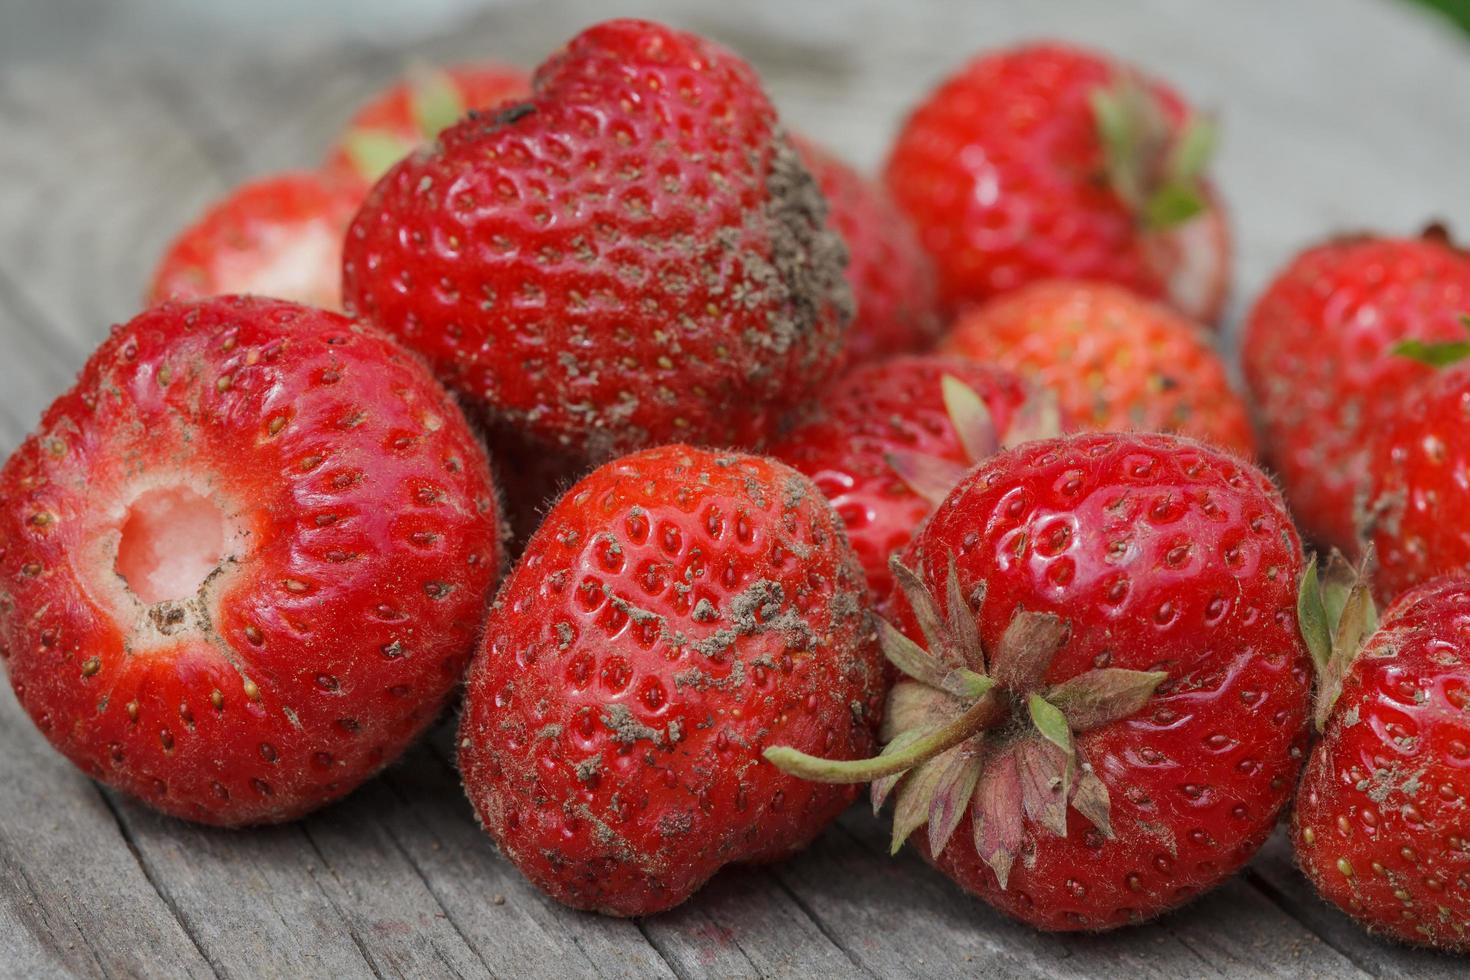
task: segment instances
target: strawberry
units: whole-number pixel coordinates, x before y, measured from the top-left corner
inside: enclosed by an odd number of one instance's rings
[[[778,126],[776,114],[749,65],[708,41],[647,22],[617,19],[585,30],[537,70],[530,100],[471,116],[443,133],[435,145],[397,164],[374,188],[351,226],[344,254],[344,290],[350,309],[388,329],[427,357],[446,382],[542,444],[597,459],[677,438],[732,446],[758,443],[839,356],[852,297],[842,276],[842,242],[825,227],[825,201]]]
[[[829,205],[829,223],[842,237],[850,253],[847,275],[857,308],[847,341],[848,363],[855,364],[899,354],[930,349],[944,327],[937,310],[936,281],[932,262],[919,243],[913,227],[882,185],[869,180],[831,153],[805,139],[792,138],[802,160],[814,176]]]
[[[904,561],[894,563],[896,624],[878,623],[884,652],[907,676],[890,693],[880,737],[887,745],[875,760],[833,763],[786,748],[769,749],[766,757],[788,771],[823,781],[873,780],[874,805],[895,796],[894,849],[927,823],[919,851],[962,887],[1034,927],[1056,930],[1105,929],[1155,916],[1224,881],[1266,840],[1295,783],[1306,736],[1310,664],[1295,618],[1295,592],[1303,561],[1296,535],[1270,479],[1249,464],[1196,442],[1167,435],[1105,433],[1034,442],[991,458],[973,470],[920,530]]]
[[[886,598],[894,585],[888,565],[891,554],[907,545],[914,531],[957,483],[969,467],[1005,445],[1056,433],[1060,422],[1048,416],[1045,399],[1014,374],[961,359],[930,355],[900,357],[855,368],[822,393],[817,412],[772,447],[771,454],[806,474],[826,496],[841,517],[875,598]]]
[[[1107,283],[1049,281],[1030,284],[962,315],[942,342],[940,351],[1011,369],[1055,392],[1064,411],[1081,428],[1101,430],[1146,430],[1176,432],[1249,456],[1254,452],[1253,436],[1245,405],[1230,385],[1226,368],[1203,329],[1172,310]]]
[[[1368,470],[1367,440],[1395,414],[1399,395],[1431,372],[1426,366],[1391,353],[1396,342],[1411,338],[1426,342],[1461,339],[1459,316],[1470,304],[1470,254],[1452,247],[1442,229],[1432,228],[1421,238],[1350,237],[1333,240],[1303,251],[1275,278],[1249,314],[1241,345],[1244,374],[1261,421],[1264,455],[1280,477],[1299,524],[1308,536],[1350,554],[1356,551],[1354,507]]]
[[[914,221],[939,270],[941,300],[952,312],[1041,278],[1087,278],[1115,282],[1148,296],[1166,299],[1192,318],[1213,323],[1221,314],[1229,279],[1229,235],[1222,205],[1203,174],[1211,150],[1213,127],[1166,86],[1098,53],[1050,42],[1015,47],[976,58],[934,91],[909,117],[895,143],[885,172],[889,189]]]
[[[1323,896],[1370,929],[1401,940],[1459,952],[1470,951],[1470,709],[1470,579],[1439,578],[1402,593],[1378,623],[1365,581],[1330,572],[1326,587],[1320,589],[1312,569],[1302,584],[1303,629],[1323,670],[1317,720],[1323,733],[1308,761],[1293,816],[1292,837],[1301,868]]]
[[[440,68],[412,66],[403,79],[376,96],[354,114],[342,136],[329,152],[324,170],[345,183],[357,183],[363,194],[394,164],[462,118],[470,108],[488,108],[510,100],[524,98],[530,91],[530,78],[521,69],[493,61]]]
[[[1463,340],[1439,343],[1403,342],[1394,350],[1433,366],[1447,367],[1412,387],[1396,413],[1369,436],[1363,503],[1357,510],[1359,540],[1373,547],[1377,560],[1376,586],[1388,597],[1440,575],[1470,576],[1470,498],[1466,482],[1470,469],[1470,362],[1460,363],[1470,352],[1470,342]],[[1470,330],[1469,314],[1463,324]]]
[[[864,615],[863,577],[836,516],[807,478],[776,461],[673,445],[640,452],[608,463],[577,484],[552,508],[498,595],[471,671],[459,735],[459,760],[467,793],[484,827],[529,879],[561,903],[614,915],[647,915],[679,904],[725,863],[774,860],[806,844],[854,798],[850,788],[820,786],[787,776],[761,761],[763,747],[780,741],[845,759],[869,754],[883,689],[879,657]]]
[[[288,172],[244,184],[211,207],[171,243],[158,264],[146,299],[150,305],[170,299],[190,300],[232,293],[249,293],[296,301],[326,309],[340,309],[342,237],[360,198],[356,191],[309,172]]]
[[[0,641],[18,701],[51,742],[86,773],[176,816],[226,826],[291,820],[348,792],[397,756],[438,713],[469,658],[499,562],[495,494],[484,456],[457,409],[421,363],[386,337],[333,314],[274,300],[227,297],[160,306],[115,329],[0,472]]]

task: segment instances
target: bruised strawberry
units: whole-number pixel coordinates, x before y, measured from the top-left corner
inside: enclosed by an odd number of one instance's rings
[[[428,358],[442,379],[539,443],[598,459],[674,439],[735,446],[759,443],[838,358],[851,308],[840,239],[825,227],[826,202],[780,129],[775,112],[749,65],[708,41],[647,22],[617,19],[585,30],[537,70],[530,100],[471,116],[443,133],[433,146],[399,163],[375,187],[351,226],[344,253],[344,289],[349,308],[392,332]]]
[[[884,673],[865,617],[863,577],[835,515],[806,477],[775,461],[674,445],[644,451],[606,464],[569,490],[547,516],[499,594],[469,678],[458,752],[466,790],[484,827],[525,876],[561,903],[614,915],[648,915],[681,903],[723,865],[780,858],[807,843],[854,798],[852,789],[811,784],[783,774],[760,759],[763,747],[779,742],[844,759],[870,753]]]
[[[1341,562],[1328,565],[1327,579],[1320,589],[1311,569],[1303,583],[1303,630],[1322,668],[1317,720],[1323,732],[1308,762],[1294,812],[1292,831],[1298,862],[1321,895],[1373,931],[1408,942],[1459,952],[1470,951],[1470,688],[1470,580],[1439,578],[1402,593],[1378,623],[1365,580],[1350,580]]]
[[[1183,438],[1141,434],[1088,434],[1027,444],[982,462],[935,512],[895,570],[897,626],[879,622],[884,653],[906,675],[889,694],[877,759],[845,763],[816,759],[782,747],[766,756],[788,771],[825,781],[872,780],[874,804],[895,796],[894,848],[926,824],[920,852],[963,887],[1038,929],[1099,930],[1151,918],[1226,880],[1264,843],[1293,789],[1306,737],[1310,665],[1295,614],[1296,584],[1303,565],[1299,544],[1279,496],[1264,473],[1232,456]]]
[[[806,139],[792,139],[806,167],[811,171],[829,205],[829,224],[841,235],[849,251],[848,277],[857,311],[849,332],[846,350],[848,362],[853,364],[929,349],[941,334],[944,322],[938,314],[935,275],[931,260],[920,245],[913,227],[882,185],[868,180],[840,159]]]
[[[892,589],[889,556],[906,546],[925,517],[948,495],[970,466],[1005,446],[1056,433],[1059,426],[1045,397],[1011,373],[966,360],[929,355],[893,358],[853,370],[820,395],[817,415],[798,426],[771,449],[771,454],[807,474],[827,497],[843,521],[875,598],[885,598]]]
[[[1055,392],[1061,406],[1080,429],[1176,432],[1250,457],[1255,444],[1245,404],[1231,386],[1225,365],[1201,327],[1169,308],[1107,283],[1057,280],[1030,284],[962,315],[942,341],[941,351],[1012,370]]]
[[[509,100],[523,98],[530,92],[530,79],[522,69],[494,62],[483,62],[439,68],[412,66],[404,79],[377,95],[355,113],[342,137],[330,152],[324,169],[343,183],[357,183],[363,193],[394,164],[460,120],[470,109],[489,108]]]
[[[360,200],[358,192],[311,172],[289,172],[244,184],[210,207],[196,223],[181,233],[169,246],[156,269],[147,299],[150,305],[170,299],[191,300],[226,294],[256,294],[334,310],[341,308],[340,272],[343,234]]]
[[[1357,509],[1359,541],[1373,548],[1377,559],[1376,586],[1390,598],[1417,584],[1442,575],[1470,576],[1470,497],[1465,478],[1470,469],[1470,365],[1470,343],[1463,339],[1438,343],[1409,341],[1395,348],[1403,356],[1446,368],[1413,386],[1397,411],[1370,435],[1361,505]],[[1470,329],[1470,315],[1463,322]]]
[[[1213,126],[1166,86],[1102,55],[1062,43],[1047,42],[1019,46],[978,57],[942,84],[910,116],[896,140],[887,167],[887,185],[914,222],[939,271],[941,301],[952,313],[1035,280],[1061,277],[1109,281],[1169,303],[1190,317],[1210,324],[1219,318],[1230,281],[1230,242],[1224,211],[1205,173],[1213,142]]]
[[[289,820],[345,794],[398,755],[439,712],[469,657],[499,562],[495,495],[485,458],[455,406],[418,360],[382,335],[332,314],[278,301],[225,297],[197,303],[161,305],[116,329],[0,472],[0,640],[18,700],[48,739],[85,772],[170,814],[213,824],[240,825]]]
[[[1459,318],[1470,302],[1470,253],[1455,247],[1441,228],[1432,228],[1419,238],[1349,237],[1326,242],[1300,253],[1272,282],[1249,315],[1242,340],[1242,368],[1260,419],[1265,457],[1278,474],[1298,522],[1307,536],[1350,554],[1356,550],[1355,508],[1368,472],[1368,441],[1397,411],[1401,394],[1431,373],[1429,367],[1391,352],[1397,343],[1410,339],[1428,343],[1463,339]]]

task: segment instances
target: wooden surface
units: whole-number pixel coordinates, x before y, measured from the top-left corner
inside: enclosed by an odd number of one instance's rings
[[[909,855],[887,859],[882,822],[853,809],[806,854],[777,867],[726,871],[685,907],[645,922],[602,919],[559,908],[522,881],[475,826],[447,756],[445,730],[349,799],[296,825],[254,832],[214,832],[165,818],[86,779],[49,748],[2,686],[0,715],[0,976],[615,976],[1250,977],[1466,976],[1467,963],[1374,941],[1312,895],[1279,835],[1240,877],[1181,911],[1147,926],[1099,937],[1042,935],[1003,919]],[[621,3],[620,11],[653,15],[720,37],[756,62],[792,125],[873,167],[906,106],[971,51],[1025,37],[1064,35],[1114,50],[1174,79],[1199,102],[1223,112],[1226,141],[1218,174],[1237,220],[1239,263],[1235,310],[1300,243],[1342,228],[1410,229],[1437,215],[1470,229],[1469,47],[1417,12],[1379,0],[1107,3],[745,3]],[[258,53],[201,43],[154,56],[111,52],[96,41],[0,69],[0,451],[11,450],[113,322],[134,314],[149,268],[165,240],[205,202],[247,175],[314,162],[354,104],[415,57],[433,60],[491,56],[531,63],[602,10],[554,2],[500,5],[450,35],[399,49],[300,37]]]

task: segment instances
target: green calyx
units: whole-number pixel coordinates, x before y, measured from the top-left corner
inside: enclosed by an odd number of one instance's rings
[[[398,162],[414,150],[420,142],[434,139],[445,129],[453,125],[465,114],[466,107],[454,80],[444,71],[424,65],[412,65],[407,72],[410,112],[419,136],[419,141],[406,140],[395,130],[371,128],[355,129],[345,137],[344,147],[353,167],[369,184],[375,182]]]
[[[1314,719],[1317,729],[1321,731],[1341,691],[1342,683],[1351,663],[1378,625],[1378,618],[1369,583],[1373,556],[1371,546],[1357,568],[1353,567],[1335,550],[1320,575],[1315,555],[1309,555],[1299,587],[1297,604],[1300,633],[1316,668],[1318,680]]]
[[[886,656],[904,675],[891,690],[880,736],[885,745],[878,756],[864,760],[825,760],[785,747],[766,748],[765,758],[787,773],[822,782],[869,782],[875,812],[892,795],[895,799],[892,848],[896,852],[913,832],[926,825],[931,853],[940,853],[969,813],[975,846],[1004,888],[1014,861],[1026,854],[1028,827],[1065,837],[1069,809],[1074,809],[1106,836],[1112,836],[1108,791],[1078,743],[1077,735],[1132,715],[1148,702],[1167,674],[1102,667],[1052,685],[1044,680],[1054,657],[1070,638],[1068,625],[1052,613],[1017,611],[992,650],[982,644],[977,616],[986,599],[983,587],[965,595],[952,554],[948,559],[942,599],[930,591],[921,575],[895,560],[890,565],[923,637],[920,644],[881,618],[876,621],[878,640]]]
[[[958,463],[940,457],[904,450],[891,451],[885,458],[889,466],[911,490],[936,508],[971,467],[999,451],[1026,442],[1061,435],[1060,414],[1056,396],[1042,389],[1033,390],[1014,415],[1004,435],[998,432],[992,415],[979,393],[957,377],[945,373],[941,379],[941,392],[947,415],[963,450],[966,463]]]
[[[1433,342],[1414,339],[1407,339],[1396,344],[1392,349],[1393,354],[1410,358],[1424,364],[1438,368],[1452,365],[1470,357],[1470,340]],[[1470,312],[1459,317],[1463,326],[1470,334]]]
[[[1113,84],[1092,91],[1091,107],[1104,154],[1104,168],[1109,184],[1148,231],[1162,231],[1177,227],[1204,212],[1209,204],[1202,180],[1218,140],[1215,123],[1205,115],[1192,115],[1181,128],[1173,126],[1163,106],[1144,81],[1131,72],[1122,72]]]

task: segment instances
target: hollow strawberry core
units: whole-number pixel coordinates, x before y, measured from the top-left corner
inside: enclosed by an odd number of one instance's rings
[[[148,490],[134,500],[122,525],[115,568],[138,598],[147,604],[190,597],[219,565],[225,541],[226,526],[224,514],[216,504],[187,487],[175,486]]]

